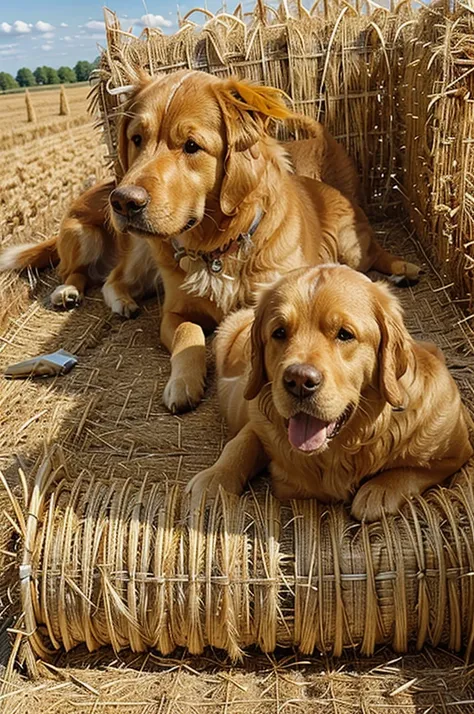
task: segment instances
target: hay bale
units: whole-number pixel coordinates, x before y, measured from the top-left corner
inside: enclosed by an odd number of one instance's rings
[[[116,126],[120,111],[119,95],[109,93],[116,88],[135,83],[138,68],[146,68],[152,75],[162,72],[167,73],[185,68],[201,70],[223,77],[231,75],[280,88],[288,95],[296,112],[316,117],[325,123],[336,138],[344,143],[359,167],[363,193],[370,208],[379,213],[394,201],[400,206],[401,196],[392,192],[392,182],[394,146],[392,112],[394,102],[392,77],[397,30],[407,19],[407,9],[393,16],[386,11],[364,14],[355,13],[346,3],[331,3],[326,19],[315,9],[312,15],[299,6],[299,15],[293,18],[283,7],[277,12],[268,6],[264,11],[258,2],[247,24],[232,15],[215,15],[202,11],[193,11],[186,15],[177,34],[165,36],[160,32],[149,30],[138,39],[123,32],[114,13],[106,12],[107,53],[102,56],[98,83],[93,101],[100,109],[110,155],[116,157]],[[283,125],[278,127],[278,138],[289,139],[288,129]],[[205,24],[200,28],[194,22],[199,12],[204,14]],[[120,167],[116,161],[116,172],[120,174]]]
[[[21,528],[24,537],[19,562],[20,584],[26,631],[36,656],[51,658],[55,650],[85,644],[90,651],[109,644],[116,652],[129,647],[136,653],[154,649],[166,655],[181,646],[198,655],[209,645],[226,651],[234,660],[242,657],[245,649],[254,644],[267,653],[279,647],[296,647],[303,655],[318,652],[340,656],[347,646],[371,656],[377,644],[390,643],[397,652],[406,652],[410,644],[444,646],[454,651],[471,650],[474,639],[474,584],[469,576],[474,560],[474,490],[471,478],[459,478],[454,488],[437,488],[408,506],[401,517],[388,517],[376,525],[355,524],[342,506],[325,506],[313,500],[281,504],[268,492],[237,497],[222,492],[214,503],[191,518],[179,489],[143,480],[141,486],[123,480],[109,484],[96,480],[83,483],[81,478],[69,485],[63,481],[51,489],[51,475],[67,467],[61,457],[48,455],[38,471]]]
[[[437,11],[420,13],[416,27],[408,28],[403,32],[404,61],[399,82],[399,124],[400,146],[404,147],[403,167],[398,179],[407,210],[421,242],[436,259],[438,266],[449,282],[454,282],[457,296],[468,310],[473,309],[474,223],[474,155],[472,148],[474,137],[474,76],[472,66],[474,50],[474,17],[468,9],[458,9],[452,14],[442,12],[438,5]]]
[[[60,97],[59,116],[66,116],[70,114],[70,110],[68,101],[64,86],[65,85],[60,85]]]
[[[37,121],[36,114],[31,98],[28,88],[25,91],[25,101],[27,116],[27,121],[30,123],[34,123]]]

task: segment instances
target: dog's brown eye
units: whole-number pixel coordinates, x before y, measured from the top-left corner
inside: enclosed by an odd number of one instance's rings
[[[337,339],[341,341],[349,341],[355,339],[355,336],[349,331],[343,328],[341,328],[338,333],[337,335]]]
[[[272,334],[272,338],[278,340],[282,340],[286,338],[286,332],[285,328],[281,327],[275,329]]]
[[[134,135],[131,138],[132,143],[137,147],[138,147],[141,145],[142,141],[142,137],[138,134]]]
[[[201,147],[194,141],[192,140],[187,140],[184,146],[184,149],[185,153],[189,154],[193,154],[199,151]]]

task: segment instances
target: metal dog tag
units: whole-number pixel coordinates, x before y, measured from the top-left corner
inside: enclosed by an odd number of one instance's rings
[[[215,274],[219,274],[222,270],[223,268],[223,264],[221,259],[217,258],[212,260],[209,266],[210,271]]]

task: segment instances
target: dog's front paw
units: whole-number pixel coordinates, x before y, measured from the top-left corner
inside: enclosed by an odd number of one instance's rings
[[[404,504],[407,498],[405,493],[399,488],[398,489],[388,480],[384,482],[383,477],[376,477],[365,484],[358,490],[352,502],[351,513],[353,517],[360,521],[372,522],[380,520],[385,512],[386,515],[396,515]]]
[[[78,306],[82,302],[83,296],[75,286],[63,284],[58,286],[50,296],[51,304],[55,307],[69,310]]]
[[[211,500],[216,497],[220,488],[240,496],[242,489],[241,483],[232,476],[228,469],[223,469],[217,463],[215,465],[195,475],[188,484],[186,488],[186,493],[190,494],[190,509],[192,513],[197,510],[204,504],[204,499]]]
[[[195,475],[188,484],[186,488],[186,493],[190,494],[190,504],[191,512],[197,509],[202,505],[204,497],[212,500],[216,496],[220,485],[224,486],[224,475],[218,471],[214,466]]]
[[[128,319],[132,319],[138,316],[139,311],[139,307],[135,301],[128,295],[119,293],[116,289],[113,284],[107,284],[106,282],[102,289],[104,300],[114,314],[116,314]]]
[[[169,380],[163,392],[163,402],[170,412],[174,414],[191,410],[195,408],[203,398],[204,392],[204,380],[197,377],[172,377]]]

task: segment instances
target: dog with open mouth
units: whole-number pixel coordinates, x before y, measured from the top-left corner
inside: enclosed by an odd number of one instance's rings
[[[171,375],[162,396],[171,412],[180,412],[196,406],[203,397],[206,373],[205,333],[215,328],[230,311],[253,304],[259,292],[291,269],[335,259],[365,272],[371,268],[416,281],[420,268],[388,254],[377,242],[363,210],[350,198],[355,192],[350,169],[336,169],[344,150],[316,153],[305,162],[304,174],[320,175],[310,170],[311,161],[332,160],[330,178],[334,181],[342,176],[343,193],[326,183],[292,173],[288,151],[270,135],[269,122],[296,119],[278,90],[230,78],[223,79],[203,72],[183,70],[169,75],[140,78],[128,102],[121,109],[118,148],[122,176],[117,185],[103,184],[83,195],[63,223],[60,238],[35,247],[15,247],[0,255],[0,269],[23,267],[28,259],[33,265],[47,264],[57,247],[61,260],[59,270],[65,280],[53,296],[57,304],[72,305],[81,298],[92,268],[104,262],[105,274],[114,263],[103,287],[104,299],[114,312],[129,317],[138,311],[136,299],[159,275],[165,290],[159,338],[171,354]],[[302,159],[294,156],[294,165]]]
[[[376,283],[346,266],[332,264],[292,271],[262,295],[256,310],[241,310],[227,317],[218,330],[215,348],[221,406],[232,436],[215,465],[195,476],[187,487],[192,495],[192,508],[199,507],[204,493],[214,497],[219,487],[240,495],[247,481],[269,466],[274,494],[282,500],[314,497],[323,502],[352,501],[351,514],[359,520],[378,521],[384,514],[395,514],[409,500],[456,472],[473,454],[468,431],[469,417],[439,349],[434,344],[415,342],[405,327],[399,303],[384,283]]]

